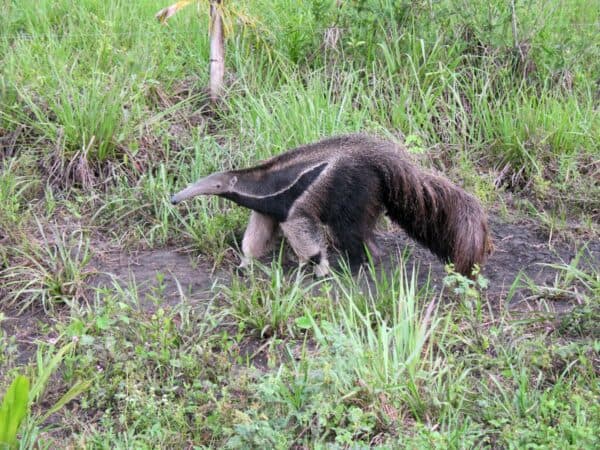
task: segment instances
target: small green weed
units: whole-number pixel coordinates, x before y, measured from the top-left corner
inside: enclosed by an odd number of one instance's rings
[[[233,277],[230,287],[223,287],[222,291],[230,304],[229,311],[232,316],[247,329],[255,331],[262,337],[276,335],[288,335],[293,337],[295,333],[294,318],[300,315],[307,299],[312,297],[311,292],[316,285],[307,281],[305,272],[301,270],[296,270],[289,275],[285,274],[281,264],[282,252],[280,252],[279,258],[273,261],[270,267],[265,266],[256,261],[249,267],[246,277]]]
[[[17,439],[17,433],[22,422],[25,418],[27,414],[29,406],[29,378],[19,375],[13,381],[4,395],[0,408],[0,447],[9,449],[16,447]]]

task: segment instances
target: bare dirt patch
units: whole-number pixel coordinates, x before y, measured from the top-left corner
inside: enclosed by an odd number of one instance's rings
[[[207,301],[213,294],[213,287],[215,283],[221,282],[228,277],[221,271],[213,270],[213,265],[208,261],[174,248],[137,251],[128,253],[117,250],[107,251],[95,262],[99,273],[91,283],[95,287],[114,288],[118,285],[124,288],[134,285],[139,299],[143,305],[151,308],[161,300],[164,305],[173,305],[184,299],[198,303]]]

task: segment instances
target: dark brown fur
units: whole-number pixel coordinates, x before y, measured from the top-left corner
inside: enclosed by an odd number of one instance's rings
[[[492,248],[485,211],[474,197],[444,178],[421,169],[410,161],[410,157],[395,143],[367,135],[355,134],[331,138],[293,149],[252,168],[237,170],[218,175],[217,179],[232,180],[235,187],[223,192],[205,189],[209,176],[186,190],[193,194],[204,193],[221,195],[276,220],[290,241],[296,240],[296,251],[304,252],[303,259],[326,258],[326,252],[315,250],[322,247],[323,238],[320,224],[327,226],[335,247],[347,254],[352,263],[363,259],[365,245],[373,252],[377,252],[374,236],[374,228],[379,216],[384,212],[411,236],[443,260],[453,262],[458,272],[470,276],[475,264],[483,265]],[[190,196],[182,190],[181,199]],[[280,192],[276,196],[269,192]]]

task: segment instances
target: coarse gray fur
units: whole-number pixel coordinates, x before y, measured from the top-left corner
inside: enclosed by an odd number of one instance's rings
[[[316,276],[324,276],[330,271],[327,250],[328,242],[346,255],[352,263],[363,260],[365,247],[374,255],[380,254],[374,236],[374,229],[380,214],[385,213],[411,236],[443,260],[453,262],[457,271],[470,277],[475,264],[483,264],[492,249],[485,212],[475,198],[445,178],[423,170],[411,162],[409,157],[398,144],[365,134],[353,134],[329,138],[293,149],[272,158],[254,167],[211,174],[171,197],[173,205],[197,195],[219,195],[253,210],[242,241],[243,267],[252,258],[260,257],[270,250],[278,229],[285,236],[301,263],[314,262]]]

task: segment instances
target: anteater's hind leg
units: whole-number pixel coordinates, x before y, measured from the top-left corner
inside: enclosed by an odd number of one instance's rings
[[[242,249],[243,255],[240,267],[246,267],[252,258],[258,258],[262,256],[272,249],[275,240],[278,222],[269,216],[253,211],[250,216],[249,222],[244,234],[242,242]]]
[[[374,262],[380,261],[384,255],[384,253],[379,246],[376,241],[375,233],[371,232],[365,240],[365,244],[370,256]]]
[[[366,260],[365,250],[368,250],[372,258],[377,261],[383,254],[376,242],[375,235],[375,228],[379,213],[375,208],[366,208],[362,211],[356,210],[347,212],[346,216],[330,224],[330,231],[336,247],[342,255],[348,258],[351,267],[355,268]]]
[[[305,215],[299,215],[290,218],[281,224],[281,228],[290,245],[298,257],[301,264],[312,262],[316,264],[315,269],[315,275],[319,277],[326,276],[329,272],[329,264],[327,256],[327,243],[325,235],[319,221],[315,218]]]
[[[362,232],[365,245],[373,262],[377,263],[384,257],[385,253],[377,243],[375,230],[376,230],[378,220],[381,216],[381,209],[373,208],[363,217],[363,232]]]

